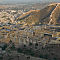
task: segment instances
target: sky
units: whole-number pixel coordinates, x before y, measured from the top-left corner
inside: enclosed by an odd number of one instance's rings
[[[42,2],[60,2],[60,0],[0,0],[0,3],[4,3],[2,4],[7,3],[30,3],[28,2],[32,3],[30,2],[34,3],[39,2],[37,3]]]

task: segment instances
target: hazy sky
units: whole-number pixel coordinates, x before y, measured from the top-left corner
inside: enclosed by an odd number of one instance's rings
[[[1,3],[22,3],[25,2],[23,3],[30,2],[60,2],[60,0],[0,0]]]

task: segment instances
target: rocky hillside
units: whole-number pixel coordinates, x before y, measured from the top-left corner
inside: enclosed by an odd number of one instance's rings
[[[50,16],[50,20],[49,24],[60,25],[60,3],[58,3],[56,7],[52,12]]]
[[[41,10],[32,10],[28,12],[25,13],[16,19],[19,21],[24,24],[31,25],[35,24],[34,25],[41,23],[44,24],[50,24],[48,25],[52,24],[55,25],[60,23],[60,19],[59,21],[60,17],[60,3],[51,3],[53,4],[49,4],[48,6]],[[23,22],[24,22],[25,23],[23,23]]]

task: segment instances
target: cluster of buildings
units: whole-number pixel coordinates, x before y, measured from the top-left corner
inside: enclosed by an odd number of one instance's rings
[[[8,25],[8,23],[10,23],[14,24],[15,23],[16,25],[16,18],[23,14],[24,12],[21,10],[3,10],[1,11],[0,12],[0,25]]]
[[[39,24],[41,25],[26,26],[23,27],[21,24],[15,24],[17,23],[16,18],[20,16],[20,15],[24,13],[23,11],[19,10],[4,10],[1,12],[0,13],[0,53],[1,57],[0,55],[1,58],[2,56],[5,58],[3,59],[8,60],[10,58],[16,60],[13,58],[17,57],[15,58],[18,60],[21,59],[21,56],[18,56],[18,58],[16,54],[15,53],[16,56],[14,56],[12,53],[13,57],[12,57],[9,55],[10,56],[6,59],[5,56],[7,57],[8,55],[6,55],[4,56],[2,55],[7,53],[5,52],[7,51],[3,51],[1,48],[2,48],[6,45],[4,44],[6,43],[9,43],[10,39],[16,46],[27,45],[27,47],[30,43],[35,44],[37,43],[38,46],[39,44],[38,49],[39,49],[42,44],[42,46],[44,49],[47,45],[47,47],[54,46],[52,47],[56,46],[54,47],[58,46],[59,49],[60,43],[60,26],[55,25],[57,26],[53,25],[45,25]],[[28,60],[25,56],[24,58],[27,60]],[[35,58],[30,57],[34,60]],[[37,59],[35,60],[39,60],[41,59]],[[1,42],[5,42],[4,43],[1,43]]]

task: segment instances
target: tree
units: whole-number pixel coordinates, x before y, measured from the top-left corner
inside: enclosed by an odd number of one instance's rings
[[[15,46],[13,42],[11,49],[14,50],[15,50]]]
[[[4,44],[3,48],[2,46],[2,50],[5,50],[7,48],[7,44]]]
[[[29,46],[32,46],[32,43],[30,41]]]
[[[12,41],[12,40],[10,40],[9,42],[11,45]]]
[[[38,43],[36,43],[35,46],[38,46]]]
[[[22,49],[20,47],[19,49],[18,47],[17,52],[22,53]]]

